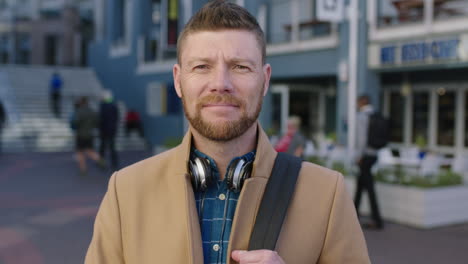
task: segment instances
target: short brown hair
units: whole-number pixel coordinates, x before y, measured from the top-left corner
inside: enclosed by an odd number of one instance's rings
[[[265,63],[266,51],[266,43],[264,34],[255,17],[250,14],[246,9],[235,4],[222,0],[213,0],[204,5],[197,13],[195,13],[186,25],[179,36],[177,44],[177,58],[179,63],[181,63],[181,49],[185,40],[189,34],[202,31],[216,31],[226,29],[236,29],[245,30],[253,33],[256,37],[262,53],[262,63]]]

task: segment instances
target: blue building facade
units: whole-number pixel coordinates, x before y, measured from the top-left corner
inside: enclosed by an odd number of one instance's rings
[[[357,67],[357,94],[366,93],[370,95],[374,104],[392,119],[392,143],[396,146],[419,144],[422,136],[426,147],[447,152],[466,149],[468,145],[467,122],[468,79],[463,72],[468,72],[468,6],[464,0],[438,1],[357,0],[359,13],[357,44],[357,66],[351,66],[348,61],[350,36],[346,8],[341,22],[325,22],[317,18],[317,6],[323,1],[305,0],[239,0],[232,1],[247,8],[258,20],[267,35],[267,62],[272,65],[272,77],[270,90],[265,100],[260,120],[266,130],[273,133],[279,133],[285,129],[286,119],[291,114],[301,116],[303,132],[308,138],[317,142],[331,136],[345,145],[348,123],[348,92],[350,67]],[[89,61],[106,88],[113,90],[116,97],[141,113],[145,123],[146,134],[154,145],[159,145],[171,138],[183,136],[187,125],[180,101],[175,94],[172,77],[172,67],[176,62],[176,37],[192,14],[208,1],[200,0],[96,0],[95,13],[96,37],[89,50]]]

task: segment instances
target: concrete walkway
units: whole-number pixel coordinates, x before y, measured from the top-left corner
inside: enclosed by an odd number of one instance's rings
[[[21,154],[0,154],[0,264],[73,264],[83,263],[85,253],[91,238],[94,218],[101,200],[106,190],[111,171],[103,171],[90,163],[90,173],[85,177],[79,176],[73,157],[73,153],[25,153]],[[454,264],[468,263],[468,224],[447,227],[428,230],[420,230],[390,223],[388,222],[384,231],[365,231],[371,258],[373,263],[392,264],[416,263],[433,264],[447,263]],[[150,156],[149,152],[120,152],[122,164],[124,166]]]

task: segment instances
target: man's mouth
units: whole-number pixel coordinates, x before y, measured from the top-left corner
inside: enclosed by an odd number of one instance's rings
[[[238,107],[238,105],[227,103],[207,103],[209,104],[204,104],[203,107]]]

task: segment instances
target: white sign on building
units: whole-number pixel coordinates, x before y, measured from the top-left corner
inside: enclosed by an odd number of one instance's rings
[[[338,22],[340,22],[343,18],[343,12],[344,0],[316,0],[316,3],[317,19],[321,21]]]

